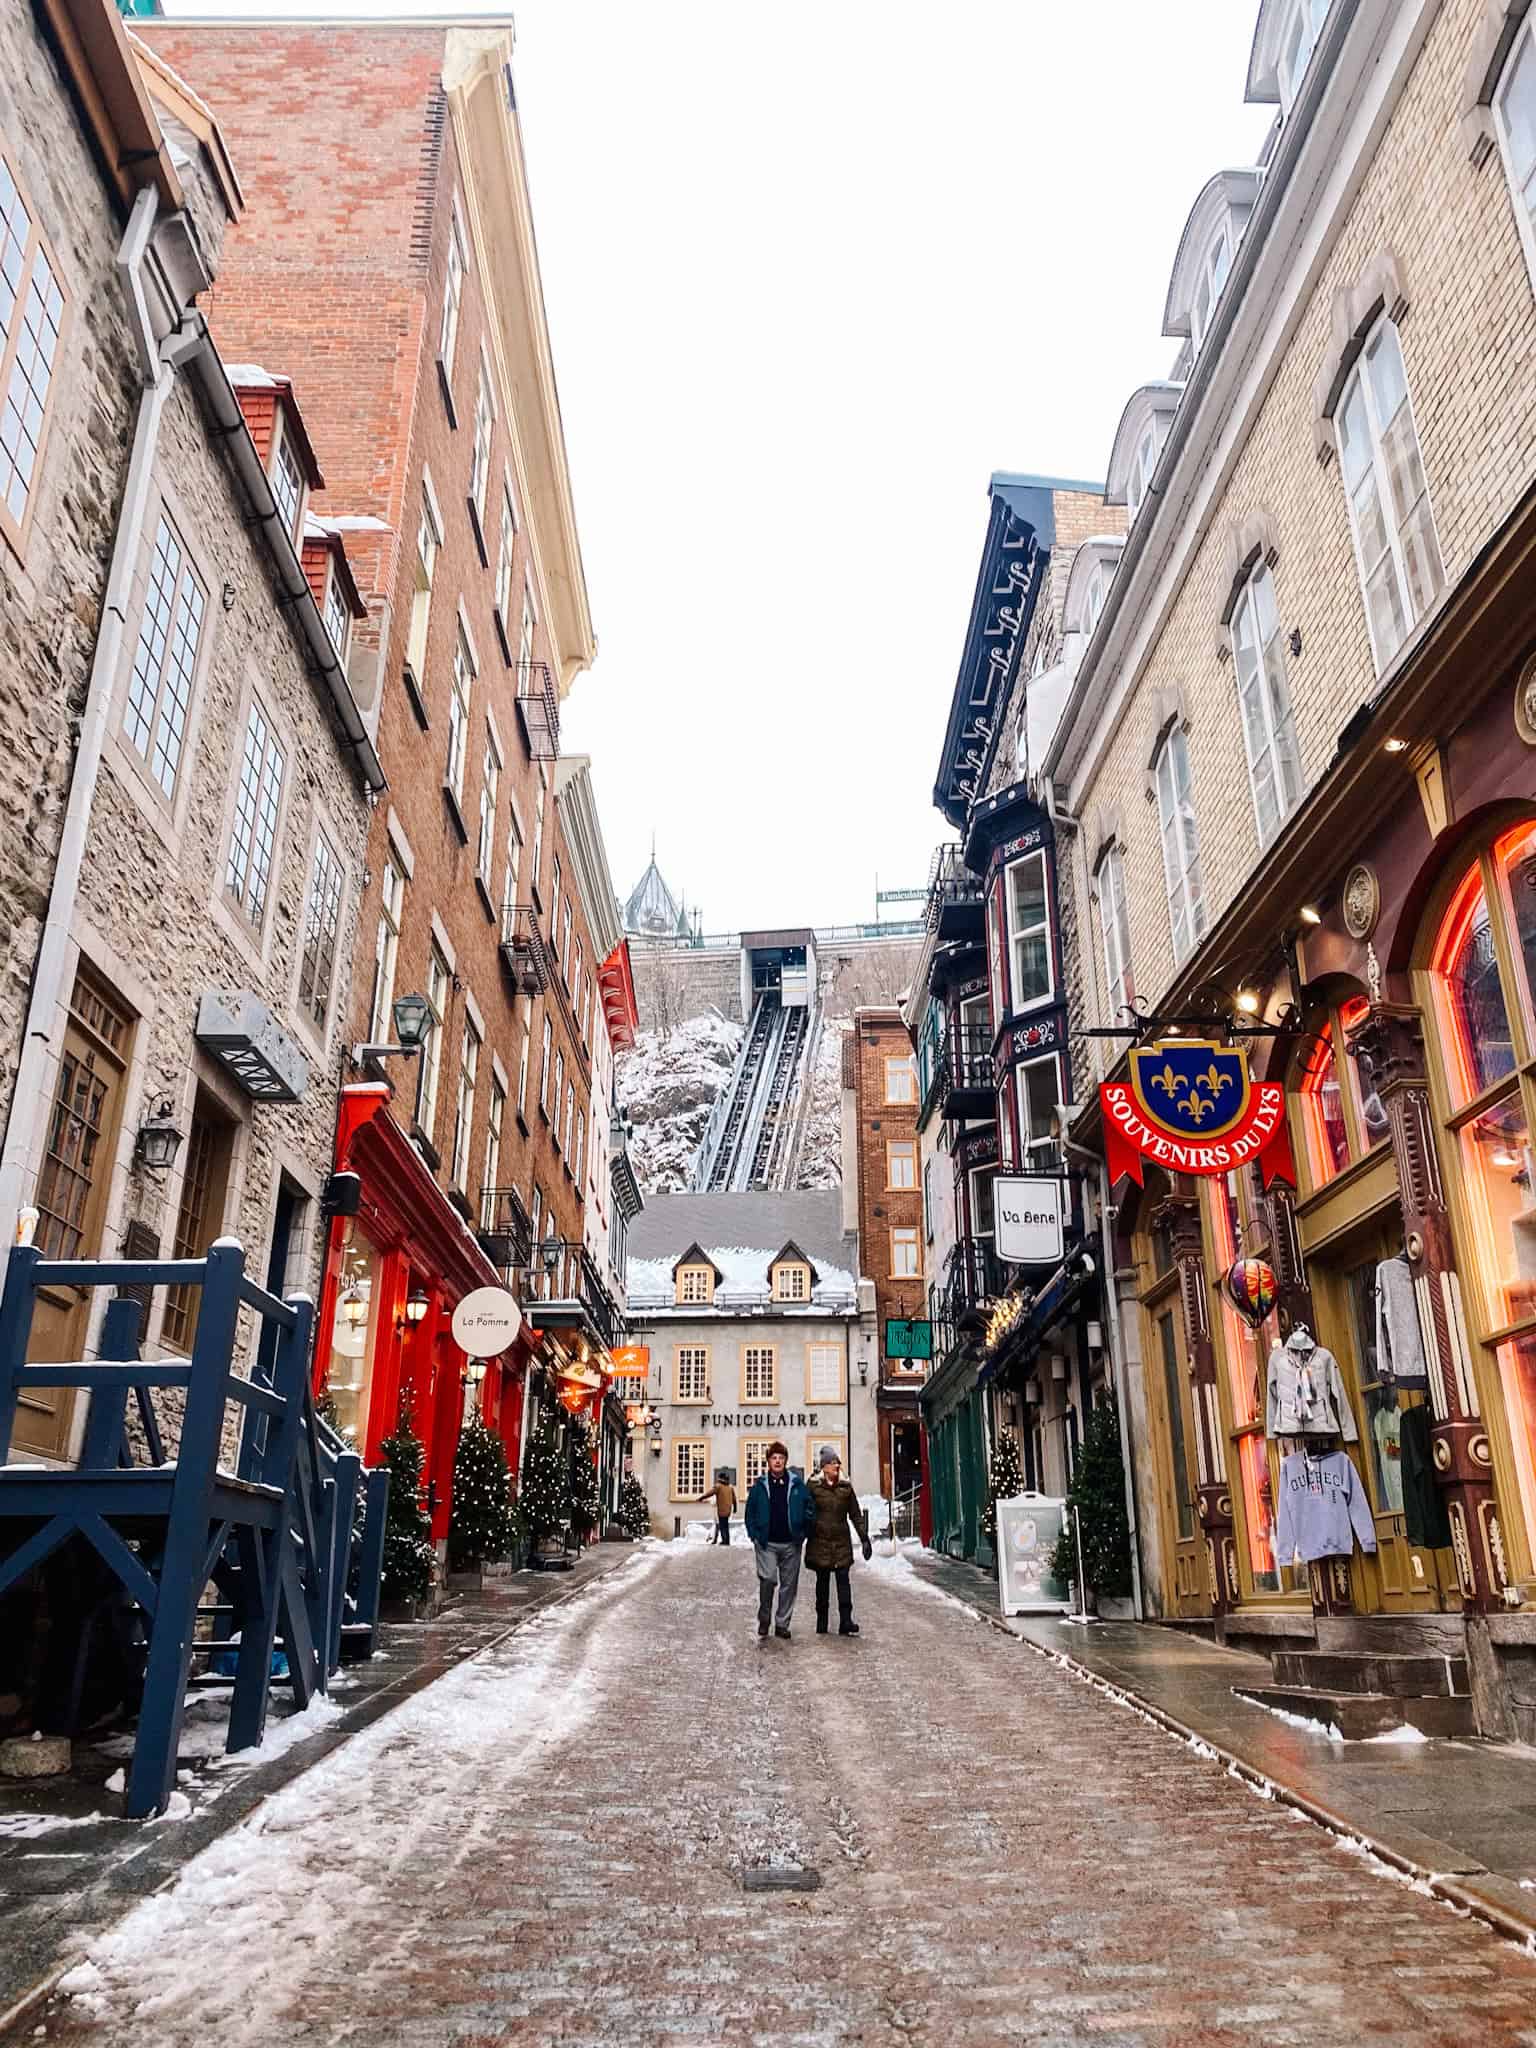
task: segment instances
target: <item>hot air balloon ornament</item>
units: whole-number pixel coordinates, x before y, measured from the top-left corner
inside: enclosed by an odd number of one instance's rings
[[[1274,1270],[1265,1262],[1254,1257],[1235,1261],[1225,1276],[1224,1285],[1231,1304],[1252,1330],[1257,1331],[1274,1310],[1277,1301],[1278,1285]]]

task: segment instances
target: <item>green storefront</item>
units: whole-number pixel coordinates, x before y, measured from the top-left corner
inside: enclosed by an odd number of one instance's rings
[[[928,1438],[929,1478],[934,1550],[990,1567],[994,1551],[981,1526],[987,1502],[992,1439],[989,1389],[976,1386],[979,1358],[972,1344],[961,1342],[950,1351],[923,1389],[921,1407]]]

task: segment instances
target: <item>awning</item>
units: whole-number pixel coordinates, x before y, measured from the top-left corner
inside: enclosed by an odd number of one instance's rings
[[[976,1386],[987,1385],[1005,1365],[1011,1365],[1023,1356],[1032,1356],[1046,1332],[1072,1309],[1096,1277],[1092,1256],[1077,1250],[1058,1268],[1037,1292],[1023,1320],[978,1372]]]

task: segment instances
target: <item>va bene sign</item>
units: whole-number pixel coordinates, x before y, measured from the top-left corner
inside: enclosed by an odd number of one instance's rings
[[[1063,1181],[1055,1177],[998,1175],[993,1182],[995,1252],[1002,1261],[1024,1265],[1057,1265],[1064,1255]]]
[[[1112,1182],[1125,1174],[1141,1184],[1143,1157],[1170,1170],[1208,1176],[1221,1175],[1257,1160],[1266,1189],[1278,1178],[1295,1187],[1296,1178],[1286,1123],[1284,1089],[1280,1084],[1251,1082],[1245,1048],[1177,1038],[1129,1052],[1130,1080],[1099,1087],[1106,1137],[1106,1160]]]

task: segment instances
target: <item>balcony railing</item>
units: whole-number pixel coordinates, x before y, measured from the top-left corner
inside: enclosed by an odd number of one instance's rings
[[[555,759],[559,752],[559,697],[549,664],[521,659],[517,664],[517,710],[530,756],[534,759]]]
[[[609,1351],[625,1343],[626,1318],[603,1282],[594,1263],[580,1242],[545,1239],[534,1250],[538,1300],[529,1306],[530,1319],[542,1329],[582,1329],[595,1344]],[[544,1260],[554,1257],[553,1271],[544,1269]]]
[[[500,948],[504,966],[513,982],[515,992],[536,995],[547,990],[550,984],[550,972],[548,952],[539,928],[536,911],[531,904],[508,903],[503,906]]]
[[[969,1238],[959,1240],[952,1249],[945,1278],[944,1315],[956,1330],[973,1326],[982,1318],[991,1304],[1006,1292],[1005,1268],[997,1257],[990,1239]]]
[[[964,863],[957,845],[940,846],[935,856],[929,884],[926,908],[926,923],[942,944],[968,940],[980,941],[983,935],[983,886],[981,881]]]
[[[482,1191],[479,1237],[482,1248],[493,1265],[506,1274],[515,1269],[529,1267],[532,1255],[532,1231],[531,1220],[518,1191],[513,1188],[488,1188]]]
[[[984,1027],[954,1026],[945,1034],[939,1063],[938,1088],[944,1117],[967,1121],[995,1113],[995,1071],[991,1048],[991,1033]]]

